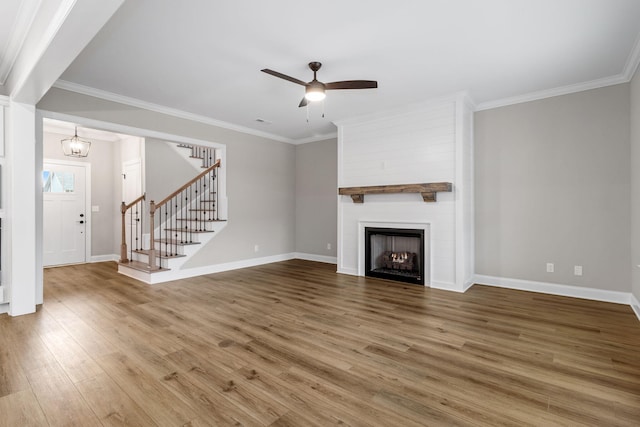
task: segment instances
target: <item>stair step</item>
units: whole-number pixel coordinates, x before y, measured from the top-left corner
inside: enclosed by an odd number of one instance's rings
[[[191,211],[209,212],[215,212],[215,209],[197,208],[192,208],[188,210]]]
[[[167,254],[160,255],[160,251],[156,249],[156,256],[161,258],[164,259],[169,259],[185,257],[187,256],[182,254],[169,255],[165,255]],[[132,252],[147,255],[148,257],[149,253],[149,250],[136,250]]]
[[[182,242],[178,240],[174,239],[155,239],[154,241],[158,243],[165,243],[171,245],[183,246],[192,245],[197,245],[202,243],[198,242]]]
[[[211,230],[196,230],[192,229],[176,228],[166,228],[163,230],[168,231],[175,232],[194,233],[212,233],[215,231]]]
[[[201,203],[214,203],[217,201],[215,200],[211,200],[203,199],[205,200],[200,200]]]
[[[154,273],[166,271],[169,271],[169,269],[157,266],[156,265],[156,269],[152,270],[147,263],[145,263],[138,261],[130,261],[125,263],[119,262],[120,265],[128,267],[132,269],[149,273]]]

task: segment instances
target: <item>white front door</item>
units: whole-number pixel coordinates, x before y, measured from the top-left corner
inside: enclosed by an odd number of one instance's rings
[[[86,211],[86,170],[84,166],[76,166],[63,163],[44,163],[43,172],[43,262],[44,266],[51,266],[86,262],[86,231],[88,215]]]

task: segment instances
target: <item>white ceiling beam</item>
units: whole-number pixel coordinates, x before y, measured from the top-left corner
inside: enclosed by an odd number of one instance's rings
[[[124,2],[126,0],[50,0],[43,1],[27,37],[6,82],[9,94],[13,100],[28,104],[36,104],[84,48]]]
[[[0,85],[4,85],[9,74],[21,50],[23,43],[27,36],[36,13],[40,6],[41,0],[23,0],[20,3],[16,19],[10,31],[6,46],[0,46],[2,52],[4,52],[4,56],[0,56]]]

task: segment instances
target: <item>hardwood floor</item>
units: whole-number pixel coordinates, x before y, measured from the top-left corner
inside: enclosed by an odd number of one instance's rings
[[[298,260],[150,286],[117,274],[114,262],[45,269],[45,304],[36,314],[18,317],[0,316],[0,426],[93,425],[183,426],[224,425],[271,426],[352,425],[356,426],[555,425],[636,426],[640,424],[640,323],[628,306],[478,286],[460,294],[392,282],[334,274],[335,266]]]

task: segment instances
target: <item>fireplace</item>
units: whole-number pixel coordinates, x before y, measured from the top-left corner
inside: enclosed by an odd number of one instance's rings
[[[365,276],[375,277],[422,285],[426,284],[425,279],[424,229],[383,228],[365,227]]]

